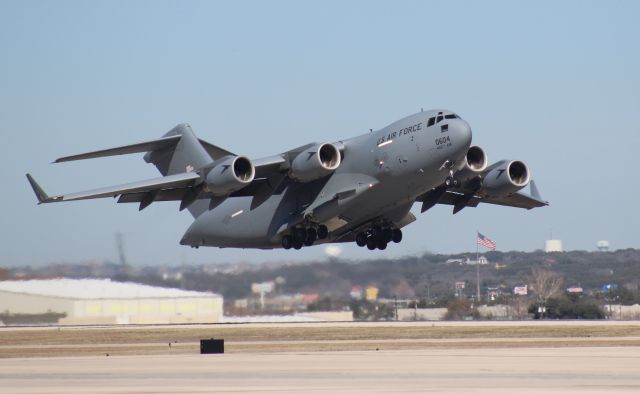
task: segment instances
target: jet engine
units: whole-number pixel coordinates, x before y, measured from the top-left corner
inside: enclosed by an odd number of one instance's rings
[[[206,174],[205,183],[206,190],[217,196],[225,196],[246,186],[253,181],[255,174],[255,168],[249,159],[243,156],[226,156]]]
[[[484,176],[483,183],[483,189],[490,195],[509,195],[525,187],[529,182],[530,178],[530,174],[527,166],[521,161],[516,160],[510,161],[505,160],[500,162]]]
[[[339,149],[333,144],[324,143],[315,145],[310,148],[303,151],[297,155],[291,164],[289,175],[291,178],[301,182],[307,182],[315,180],[327,175],[337,169],[341,162],[341,155]]]
[[[462,181],[464,181],[479,175],[486,169],[488,161],[487,156],[482,148],[474,145],[470,147],[466,154],[465,159],[461,166],[460,170],[456,173],[456,177]]]

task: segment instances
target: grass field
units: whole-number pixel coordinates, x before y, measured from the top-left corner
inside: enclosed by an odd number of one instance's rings
[[[250,352],[316,351],[467,348],[546,347],[589,346],[640,346],[640,324],[609,324],[609,322],[582,324],[567,323],[543,324],[528,322],[516,325],[495,323],[470,322],[465,324],[451,325],[434,323],[412,324],[364,324],[254,325],[250,324],[232,325],[145,327],[96,327],[0,328],[0,358],[17,357],[49,357],[110,354],[115,355],[178,354],[199,353],[199,339],[210,338],[221,338],[225,340],[225,351],[229,353]]]

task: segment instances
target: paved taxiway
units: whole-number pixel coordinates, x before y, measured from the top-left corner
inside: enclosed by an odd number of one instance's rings
[[[640,392],[640,347],[566,347],[560,348],[433,349],[374,351],[265,353],[244,353],[217,355],[102,356],[47,358],[16,358],[0,360],[0,393],[191,393],[214,392],[426,392],[469,393],[531,393]]]

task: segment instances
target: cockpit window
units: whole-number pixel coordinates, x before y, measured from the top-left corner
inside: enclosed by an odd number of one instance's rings
[[[448,119],[455,119],[458,117],[454,114],[448,114],[443,118]]]
[[[427,127],[433,126],[435,123],[435,117],[430,117],[432,118],[429,118],[428,122]]]
[[[443,116],[442,115],[438,115],[440,116],[437,116],[436,123],[438,123],[443,120]]]

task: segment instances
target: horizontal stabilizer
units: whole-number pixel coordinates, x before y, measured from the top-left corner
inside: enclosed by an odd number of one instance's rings
[[[54,161],[54,163],[58,163],[71,161],[88,159],[104,157],[120,155],[145,152],[157,150],[169,147],[175,145],[181,137],[181,135],[175,135],[171,136],[149,141],[128,145],[112,148],[90,152],[74,155],[59,158]]]

